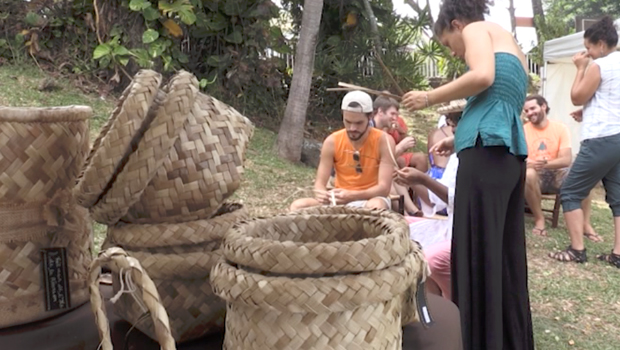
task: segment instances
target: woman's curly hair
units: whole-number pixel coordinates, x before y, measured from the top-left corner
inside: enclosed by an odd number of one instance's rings
[[[484,15],[489,13],[489,0],[444,0],[442,3],[439,15],[434,25],[433,32],[438,36],[442,34],[447,29],[451,29],[451,22],[456,19],[461,20],[468,23],[485,20]]]
[[[605,16],[600,20],[595,23],[585,31],[584,35],[584,39],[586,39],[591,43],[595,44],[601,41],[605,42],[610,48],[616,46],[618,42],[618,34],[613,19],[609,16]]]

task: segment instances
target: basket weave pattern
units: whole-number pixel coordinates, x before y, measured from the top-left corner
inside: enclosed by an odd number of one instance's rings
[[[0,203],[13,205],[21,203],[44,201],[50,199],[59,190],[72,186],[88,151],[88,119],[93,112],[89,107],[81,106],[41,108],[0,108]]]
[[[125,89],[114,110],[95,141],[81,173],[74,194],[79,204],[85,207],[89,208],[96,203],[104,192],[116,172],[118,167],[123,163],[132,147],[132,143],[135,143],[134,136],[149,125],[153,116],[148,113],[151,106],[156,97],[161,80],[161,74],[148,70],[141,70],[135,75],[131,84]]]
[[[251,122],[234,109],[207,95],[199,93],[191,111],[187,116],[187,121],[169,155],[138,201],[129,210],[123,221],[134,223],[166,222],[196,220],[211,217],[219,207],[241,185],[245,150],[253,133],[253,128]]]
[[[109,228],[107,240],[103,248],[114,245],[123,247],[128,255],[138,260],[155,285],[160,296],[162,305],[168,313],[172,335],[177,342],[194,339],[209,333],[223,330],[225,318],[225,302],[214,295],[209,279],[210,271],[221,257],[220,245],[225,233],[236,223],[247,218],[247,211],[238,203],[226,203],[212,219],[181,223],[139,225],[141,224],[121,224]],[[130,295],[123,294],[115,305],[117,314],[134,325],[140,330],[154,339],[156,334],[151,319],[144,317],[143,310]],[[113,273],[115,293],[120,289],[118,272]],[[145,247],[142,243],[145,239],[150,241],[150,247]],[[142,290],[138,286],[138,295]]]
[[[77,206],[70,189],[73,185],[88,151],[88,119],[92,114],[92,110],[84,106],[45,108],[0,108],[0,328],[26,323],[50,317],[68,310],[46,311],[41,256],[41,250],[45,248],[66,248],[67,266],[71,309],[79,306],[89,298],[86,284],[88,267],[92,258],[92,234],[87,210]]]
[[[90,210],[93,220],[109,225],[114,225],[118,222],[140,224],[186,222],[211,218],[224,202],[240,185],[245,150],[253,133],[253,124],[233,108],[207,95],[199,93],[197,80],[192,74],[182,71],[176,74],[165,87],[159,89],[162,77],[156,72],[143,70],[136,75],[95,142],[76,187],[75,194],[80,204]]]
[[[127,161],[118,172],[115,180],[103,196],[91,209],[91,214],[95,220],[110,225],[115,224],[127,211],[132,204],[139,200],[142,193],[170,152],[184,123],[194,101],[198,86],[198,82],[194,76],[186,72],[180,72],[172,78],[165,90],[164,100],[155,109],[155,116],[137,144],[136,148],[128,157]]]
[[[419,250],[408,238],[408,225],[399,215],[390,212],[340,207],[324,208],[313,208],[268,218],[245,221],[236,226],[226,238],[223,250],[224,258],[211,271],[211,281],[215,294],[227,301],[225,349],[313,349],[319,347],[323,349],[400,349],[402,340],[401,325],[416,319],[414,295],[417,281],[425,276],[425,262]],[[357,263],[354,258],[357,254],[360,258]],[[254,253],[255,260],[248,259]]]

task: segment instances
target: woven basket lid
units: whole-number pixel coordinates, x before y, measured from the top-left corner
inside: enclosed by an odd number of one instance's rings
[[[254,128],[251,122],[232,107],[206,94],[198,93],[193,107],[187,115],[187,121],[180,131],[177,141],[138,201],[131,207],[121,221],[131,223],[184,222],[209,218],[215,213],[225,200],[233,194],[241,184],[245,154]]]
[[[198,89],[198,82],[195,76],[182,70],[172,78],[164,90],[163,94],[157,95],[163,100],[158,99],[149,112],[155,115],[146,129],[141,132],[141,137],[126,159],[126,162],[117,168],[115,175],[107,190],[97,202],[90,208],[91,216],[98,222],[110,225],[118,222],[120,218],[124,216],[132,205],[139,200],[143,192],[169,154],[179,135],[181,129],[187,120],[187,116],[193,105]]]
[[[161,74],[150,70],[141,70],[135,76],[120,98],[116,107],[95,141],[90,153],[85,162],[74,191],[74,195],[80,205],[89,208],[96,203],[105,192],[106,188],[115,176],[118,167],[125,162],[131,151],[135,137],[144,127],[150,123],[149,116],[149,110],[157,94],[161,81]]]

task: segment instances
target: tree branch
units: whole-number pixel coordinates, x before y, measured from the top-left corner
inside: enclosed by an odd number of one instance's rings
[[[382,53],[381,39],[379,33],[375,15],[370,4],[369,0],[363,0],[364,4],[370,23],[371,30],[373,34],[374,48],[375,58],[391,81],[394,85],[400,95],[404,95],[404,91],[399,85],[390,71],[387,66],[383,62],[381,53]]]

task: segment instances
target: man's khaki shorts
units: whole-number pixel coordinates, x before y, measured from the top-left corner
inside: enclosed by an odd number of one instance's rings
[[[355,201],[347,203],[346,206],[357,208],[363,208],[368,201],[369,200],[357,200],[359,201]],[[383,197],[377,197],[375,198],[380,198],[385,201],[386,204],[388,209],[391,209],[391,202],[389,198]]]

